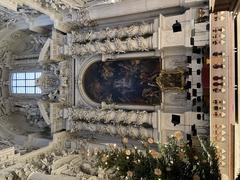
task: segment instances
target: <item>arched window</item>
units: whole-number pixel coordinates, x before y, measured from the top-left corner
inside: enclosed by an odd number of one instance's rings
[[[15,94],[41,94],[41,89],[38,87],[37,87],[35,82],[37,78],[38,78],[41,76],[41,72],[15,72],[17,73],[13,73],[11,79],[11,83],[12,93]]]

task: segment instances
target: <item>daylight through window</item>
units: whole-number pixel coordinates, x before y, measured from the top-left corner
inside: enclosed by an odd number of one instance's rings
[[[11,86],[12,88],[12,93],[17,94],[41,94],[41,89],[38,87],[36,87],[35,80],[41,76],[41,72],[21,72],[17,73],[13,73],[12,76]]]

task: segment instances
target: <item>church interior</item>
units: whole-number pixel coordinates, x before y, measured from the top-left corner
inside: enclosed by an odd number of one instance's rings
[[[0,0],[0,180],[105,180],[110,179],[161,180],[216,179],[231,180],[240,178],[240,107],[238,99],[240,79],[238,75],[240,52],[238,48],[240,41],[240,0],[71,0]],[[152,152],[161,151],[160,144],[166,147],[173,137],[178,142],[186,141],[189,148],[194,148],[194,152],[204,151],[204,155],[208,156],[206,166],[212,167],[210,154],[203,141],[209,141],[215,148],[219,177],[204,175],[192,167],[193,178],[170,177],[175,165],[169,165],[164,170],[160,160],[159,168],[150,169],[153,176],[148,175],[138,178],[137,173],[133,171],[130,161],[135,150],[127,150],[124,156],[125,160],[117,159],[121,163],[129,163],[129,166],[124,165],[122,176],[118,175],[110,169],[97,166],[100,154],[109,148],[126,148],[128,143],[144,157],[149,155],[142,153],[141,144],[147,149],[147,153],[151,154],[151,163],[156,161]],[[111,162],[108,154],[99,159],[107,165]],[[193,156],[194,162],[198,160],[198,156]],[[144,141],[148,141],[149,147],[145,145]],[[189,164],[185,158],[184,163]]]

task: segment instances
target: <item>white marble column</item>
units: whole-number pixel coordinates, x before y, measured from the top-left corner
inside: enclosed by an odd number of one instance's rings
[[[157,121],[157,117],[156,112],[149,113],[145,111],[134,111],[114,110],[109,110],[93,109],[73,108],[69,108],[67,109],[63,109],[61,114],[62,114],[64,119],[68,119],[68,121],[76,121],[74,122],[86,121],[96,123],[102,122],[106,123],[110,123],[121,124],[121,123],[126,124],[133,124],[137,125],[148,124],[154,127]]]
[[[70,48],[70,54],[68,55],[82,55],[98,53],[105,54],[118,52],[119,53],[129,52],[138,51],[147,51],[153,49],[153,41],[152,37],[145,38],[141,37],[137,37],[133,39],[132,38],[128,38],[125,40],[116,39],[113,41],[107,40],[104,42],[96,42],[84,44],[73,44]]]
[[[137,138],[144,139],[150,137],[156,139],[158,133],[156,129],[139,127],[133,126],[132,125],[126,126],[119,125],[105,124],[95,124],[77,121],[73,121],[72,126],[71,132],[75,132],[75,133],[83,131],[87,131],[93,133],[105,134],[109,134],[113,136],[117,135],[121,136],[125,136],[133,138]]]
[[[128,37],[141,36],[147,34],[153,34],[154,30],[153,29],[153,24],[151,23],[148,24],[132,25],[133,26],[114,28],[107,28],[103,30],[99,31],[93,31],[83,32],[73,31],[73,32],[68,34],[68,41],[70,41],[70,43],[82,43],[88,41],[92,41],[108,39],[121,38]]]
[[[35,172],[33,173],[29,176],[27,180],[78,180],[78,178],[69,176],[55,175],[47,175],[39,172]]]

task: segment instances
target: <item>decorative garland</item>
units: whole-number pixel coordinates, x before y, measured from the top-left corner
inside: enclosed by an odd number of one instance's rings
[[[143,148],[139,149],[136,147],[128,145],[128,139],[124,137],[122,141],[123,145],[123,149],[112,144],[109,148],[98,153],[98,166],[107,169],[111,169],[114,173],[114,179],[150,180],[198,180],[210,180],[216,180],[220,179],[220,175],[219,166],[216,148],[208,142],[204,142],[207,153],[201,146],[197,147],[191,147],[187,142],[183,140],[183,136],[181,132],[176,132],[174,136],[170,137],[168,143],[164,144],[156,144],[152,138],[148,138],[146,142],[142,142]],[[159,146],[159,150],[152,148],[157,145]],[[208,158],[210,154],[211,158]]]

